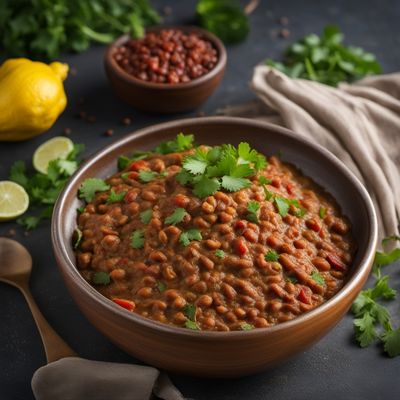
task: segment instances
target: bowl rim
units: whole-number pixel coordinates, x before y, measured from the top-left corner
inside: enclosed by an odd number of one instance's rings
[[[153,125],[134,131],[120,139],[104,147],[95,153],[82,164],[70,179],[60,194],[54,208],[51,225],[51,234],[53,249],[60,269],[70,277],[74,284],[80,286],[96,303],[122,318],[146,328],[166,334],[203,340],[226,340],[230,338],[249,338],[271,333],[284,332],[286,328],[293,328],[308,322],[323,314],[349,296],[359,283],[371,269],[377,243],[378,230],[376,213],[371,199],[366,189],[356,176],[334,155],[321,146],[298,135],[289,129],[266,122],[235,117],[228,117],[213,116],[209,117],[180,119]],[[336,166],[347,177],[357,190],[363,201],[367,211],[369,228],[368,239],[365,252],[362,256],[353,275],[334,296],[316,308],[293,319],[272,326],[245,331],[231,331],[225,332],[192,330],[155,321],[135,313],[128,312],[114,303],[99,292],[84,279],[73,262],[68,256],[63,238],[61,233],[63,224],[62,211],[66,206],[66,196],[70,191],[81,179],[82,174],[106,154],[112,152],[125,144],[154,132],[174,128],[178,129],[181,124],[195,124],[200,121],[204,124],[237,124],[243,126],[267,129],[300,142],[305,145],[320,153]]]
[[[172,29],[181,30],[184,32],[197,32],[212,44],[218,53],[218,59],[216,65],[209,71],[205,74],[195,79],[188,82],[174,84],[164,83],[157,83],[144,81],[131,75],[121,68],[115,60],[113,56],[114,49],[121,46],[131,38],[129,34],[124,34],[111,43],[107,48],[104,57],[105,67],[112,71],[128,84],[134,85],[149,89],[168,90],[174,90],[187,89],[199,86],[219,75],[225,68],[227,60],[227,52],[225,47],[221,40],[214,34],[200,27],[191,25],[172,25],[156,25],[147,27],[145,32],[158,32],[164,29]]]

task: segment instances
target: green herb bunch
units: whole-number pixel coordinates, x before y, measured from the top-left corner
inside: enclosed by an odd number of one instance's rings
[[[311,34],[292,44],[287,48],[283,63],[268,59],[265,63],[281,71],[292,78],[302,78],[320,82],[333,86],[336,86],[339,82],[346,81],[350,82],[371,74],[379,74],[381,71],[381,67],[373,54],[365,51],[361,47],[345,46],[343,43],[344,36],[336,26],[326,26],[320,37],[315,34]]]
[[[81,52],[87,49],[91,42],[109,43],[122,33],[129,33],[134,37],[139,37],[143,35],[145,26],[160,22],[160,17],[147,0],[92,0],[88,1],[74,0],[2,0],[0,4],[0,48],[3,55],[12,56],[28,56],[41,59],[53,59],[59,56],[61,52],[70,51]]]

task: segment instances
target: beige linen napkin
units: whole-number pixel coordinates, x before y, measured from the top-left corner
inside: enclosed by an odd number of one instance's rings
[[[149,400],[154,395],[163,400],[184,400],[183,396],[170,381],[167,375],[154,368],[146,366],[95,361],[74,357],[65,358],[42,367],[36,371],[32,379],[32,387],[36,400]]]
[[[301,136],[318,143],[336,155],[343,163],[347,165],[364,184],[372,197],[378,214],[380,239],[388,235],[398,234],[400,215],[400,73],[365,78],[353,84],[341,84],[338,89],[312,81],[300,79],[292,79],[272,68],[265,66],[257,66],[254,71],[251,86],[259,100],[250,104],[231,107],[221,110],[223,114],[260,119],[287,127]]]

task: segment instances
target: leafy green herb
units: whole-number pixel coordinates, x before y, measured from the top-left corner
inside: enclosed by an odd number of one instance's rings
[[[195,330],[199,330],[199,328],[196,322],[196,306],[188,303],[184,306],[183,311],[184,314],[187,318],[188,319],[185,323],[186,328]]]
[[[394,262],[400,259],[400,248],[397,248],[388,253],[382,252],[377,251],[375,255],[374,265],[377,266],[385,266]]]
[[[108,204],[119,202],[121,202],[124,198],[126,194],[126,191],[117,193],[112,189],[106,202]]]
[[[131,238],[131,247],[135,249],[139,249],[143,247],[144,243],[144,231],[142,230],[135,230],[132,235]]]
[[[110,43],[117,37],[127,33],[134,37],[141,37],[144,32],[144,27],[158,23],[160,18],[148,0],[127,1],[123,0],[94,0],[83,2],[78,0],[38,1],[20,0],[22,1],[2,1],[0,8],[0,42],[3,56],[12,57],[28,56],[35,59],[42,58],[54,60],[63,52],[81,52],[87,49],[91,42]]]
[[[118,159],[118,168],[119,170],[123,170],[129,166],[132,162],[144,159],[145,158],[151,154],[151,152],[143,151],[133,153],[130,157],[124,156],[119,156]]]
[[[385,246],[388,242],[393,241],[400,241],[400,236],[394,235],[386,237],[382,241],[382,246]]]
[[[82,183],[79,189],[79,197],[83,199],[87,202],[91,202],[94,198],[96,192],[109,190],[110,186],[103,180],[98,178],[86,178]]]
[[[311,273],[311,277],[316,283],[320,285],[324,285],[325,284],[325,280],[321,274],[320,274],[316,271],[315,271]]]
[[[243,321],[240,325],[241,330],[246,331],[248,331],[254,329],[254,326],[251,324],[244,322]]]
[[[320,207],[319,211],[319,215],[322,220],[325,217],[326,213],[326,208],[324,207]]]
[[[277,207],[278,211],[278,213],[283,217],[284,217],[288,214],[291,204],[295,207],[294,215],[298,217],[303,217],[306,212],[306,210],[300,205],[299,201],[295,199],[291,199],[275,196],[274,197],[274,201]]]
[[[224,250],[219,249],[215,250],[215,253],[214,253],[216,257],[223,258],[225,257],[225,252],[223,251]]]
[[[267,185],[271,184],[271,180],[267,178],[264,176],[260,176],[259,179],[259,183],[262,185]]]
[[[352,306],[352,311],[355,316],[354,323],[354,330],[356,339],[361,347],[366,347],[373,343],[378,338],[383,344],[385,352],[391,357],[400,356],[400,328],[394,329],[391,322],[391,316],[388,309],[379,303],[378,300],[393,300],[396,296],[396,290],[389,286],[389,276],[381,276],[381,267],[396,260],[391,253],[383,253],[377,252],[373,268],[376,279],[374,286],[368,289],[362,290],[357,297]],[[386,242],[391,239],[387,238]],[[400,251],[400,248],[396,249]]]
[[[149,223],[152,217],[153,212],[151,208],[140,213],[140,219],[142,223],[147,224]]]
[[[249,22],[247,17],[240,5],[236,0],[199,0],[196,9],[199,20],[201,26],[217,35],[222,40],[227,43],[236,43],[245,39],[249,32]]]
[[[108,273],[101,271],[95,273],[92,280],[94,284],[99,285],[106,285],[110,283],[110,277]]]
[[[248,213],[247,218],[250,221],[256,223],[258,223],[258,216],[257,214],[260,208],[260,203],[256,201],[250,201],[247,206]]]
[[[73,149],[68,155],[66,159],[62,159],[52,160],[49,164],[47,174],[37,172],[31,176],[27,174],[25,163],[22,161],[16,161],[11,167],[9,179],[23,186],[29,195],[30,206],[30,210],[36,210],[34,215],[26,215],[17,219],[17,223],[29,230],[36,228],[39,224],[41,220],[51,218],[54,203],[57,199],[59,194],[65,185],[69,178],[75,171],[78,166],[77,156],[83,150],[84,146],[75,144]]]
[[[187,214],[186,210],[183,208],[177,207],[172,214],[165,219],[165,224],[171,225],[175,225],[183,221],[184,218]]]
[[[269,59],[265,62],[293,78],[302,78],[317,81],[334,86],[343,81],[353,81],[370,74],[379,74],[381,71],[381,67],[373,54],[369,53],[358,47],[348,46],[343,45],[344,36],[336,26],[326,26],[320,38],[314,34],[307,35],[302,39],[290,45],[286,51],[283,64]]]
[[[179,241],[182,245],[187,246],[189,245],[191,241],[195,240],[198,241],[202,240],[202,236],[200,230],[196,229],[191,229],[187,231],[181,233],[179,240]]]
[[[164,282],[157,280],[156,283],[157,288],[160,293],[164,292],[166,290],[167,286]]]
[[[83,234],[82,236],[82,231],[77,227],[74,232],[75,238],[74,245],[74,249],[78,249],[80,244],[82,240]]]
[[[139,178],[142,182],[147,183],[151,181],[157,177],[158,175],[157,173],[152,171],[140,170],[139,173]]]
[[[294,276],[287,276],[286,280],[289,282],[294,284],[298,282],[298,279]]]
[[[214,194],[217,190],[224,189],[231,192],[237,191],[250,186],[251,182],[248,178],[255,175],[257,171],[265,167],[266,163],[265,157],[253,149],[246,143],[240,143],[237,148],[231,145],[216,146],[211,148],[198,148],[193,154],[189,155],[184,159],[181,172],[176,175],[177,180],[180,184],[191,186],[195,195],[201,198]]]
[[[184,135],[183,133],[179,133],[175,139],[173,140],[162,143],[156,147],[155,152],[163,154],[167,154],[171,153],[180,152],[194,148],[193,147],[194,135]]]
[[[279,260],[279,256],[277,252],[273,250],[269,250],[266,254],[265,256],[265,260],[271,262],[275,262]]]
[[[85,211],[85,207],[81,206],[83,207],[78,207],[76,211],[80,214],[81,214]]]

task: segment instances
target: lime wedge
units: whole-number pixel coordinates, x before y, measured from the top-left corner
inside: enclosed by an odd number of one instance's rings
[[[27,193],[24,188],[20,185],[14,182],[10,181],[0,181],[0,221],[4,221],[16,218],[24,213],[28,209],[29,203],[29,197]]]
[[[73,149],[73,142],[69,138],[58,136],[60,137],[55,137],[45,142],[38,147],[34,153],[32,162],[35,169],[43,174],[47,174],[47,170],[49,162],[56,159],[65,159],[68,155]]]

